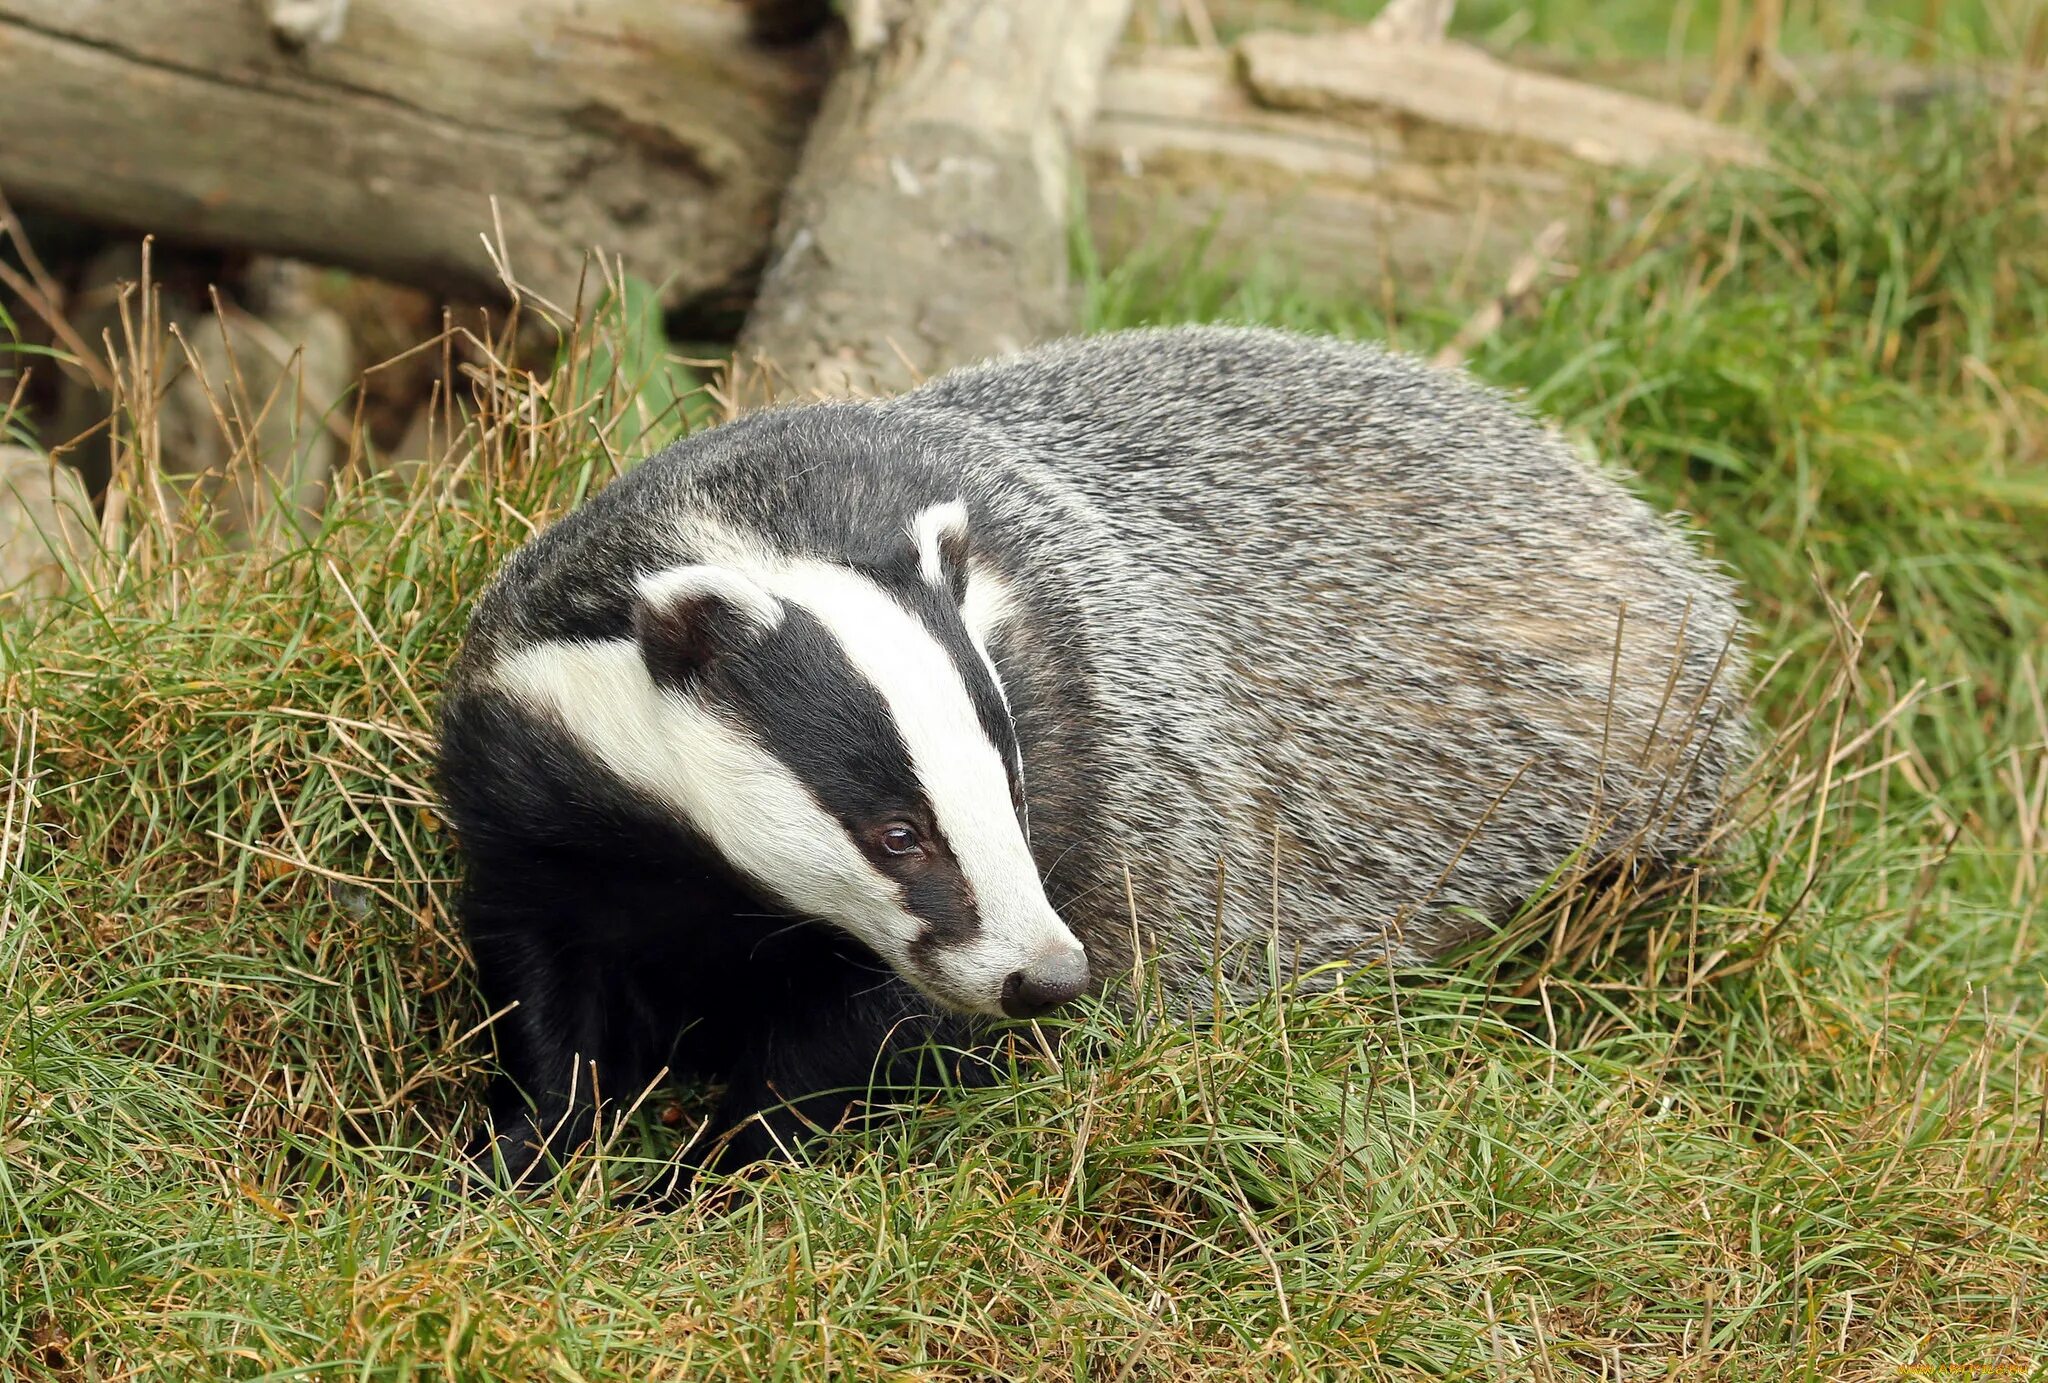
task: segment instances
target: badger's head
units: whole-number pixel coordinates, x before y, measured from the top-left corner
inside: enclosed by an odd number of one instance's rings
[[[1021,1018],[1073,999],[1089,982],[1085,953],[1048,901],[1027,844],[1021,761],[1014,724],[984,641],[1002,589],[992,575],[969,575],[967,510],[953,501],[925,508],[860,563],[773,554],[726,533],[695,532],[689,547],[705,559],[637,576],[631,639],[542,642],[499,660],[492,680],[529,709],[556,718],[593,758],[659,807],[784,909],[835,925],[865,944],[915,987],[952,1010]]]

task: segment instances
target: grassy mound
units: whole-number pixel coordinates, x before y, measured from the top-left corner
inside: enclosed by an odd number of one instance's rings
[[[1721,872],[1652,901],[1566,891],[1531,914],[1532,948],[1185,1027],[1083,1013],[1089,1060],[1017,1055],[1015,1078],[725,1185],[659,1220],[614,1211],[608,1192],[676,1138],[663,1095],[536,1199],[460,1203],[441,1190],[482,1079],[466,1037],[483,1019],[444,905],[453,865],[428,771],[434,691],[470,600],[501,556],[655,438],[613,346],[578,346],[581,382],[480,367],[460,464],[417,492],[356,486],[317,539],[232,553],[168,536],[135,499],[122,551],[87,596],[0,625],[7,780],[0,952],[0,1351],[28,1377],[612,1378],[1445,1376],[1885,1378],[1922,1364],[2048,1365],[2048,1044],[2042,1036],[2048,820],[2048,142],[1986,105],[1795,130],[1780,170],[1640,190],[1470,361],[1694,516],[1752,593],[1777,749]],[[1226,317],[1442,344],[1484,294],[1372,285],[1337,303],[1179,267],[1133,264],[1092,276],[1093,325]]]

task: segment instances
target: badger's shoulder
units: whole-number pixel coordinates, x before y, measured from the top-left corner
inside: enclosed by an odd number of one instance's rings
[[[1067,390],[1086,395],[1105,387],[1167,394],[1231,392],[1247,383],[1264,388],[1306,378],[1325,383],[1334,371],[1397,378],[1423,369],[1409,358],[1370,343],[1301,334],[1273,328],[1218,325],[1191,325],[1138,328],[1065,338],[945,373],[903,396],[906,400],[950,404],[1021,394],[1042,396]]]

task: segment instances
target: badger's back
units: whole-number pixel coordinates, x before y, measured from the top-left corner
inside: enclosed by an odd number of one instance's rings
[[[1432,952],[1514,907],[1577,855],[1664,858],[1697,845],[1746,746],[1738,617],[1731,586],[1670,524],[1494,392],[1370,347],[1255,330],[1179,328],[1074,341],[942,378],[882,409],[963,434],[962,469],[1010,535],[1002,555],[1027,607],[1036,595],[1058,618],[1001,630],[994,651],[1003,674],[1069,692],[1058,704],[1086,726],[1021,723],[1038,820],[1066,850],[1086,848],[1091,868],[1052,893],[1093,953],[1127,957],[1135,934],[1179,972],[1203,966],[1218,924],[1245,954],[1271,936],[1287,963]],[[1060,840],[1065,816],[1086,842]]]

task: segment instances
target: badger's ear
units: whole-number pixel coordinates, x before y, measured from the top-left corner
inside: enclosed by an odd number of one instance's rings
[[[969,539],[968,515],[964,504],[956,500],[932,505],[918,512],[909,529],[917,552],[919,574],[927,583],[949,592],[956,606],[964,602],[967,590]]]
[[[752,580],[731,568],[694,564],[643,575],[636,580],[637,600],[634,612],[634,633],[649,674],[656,684],[686,691],[718,655],[747,645],[779,625],[784,611],[778,600]]]

